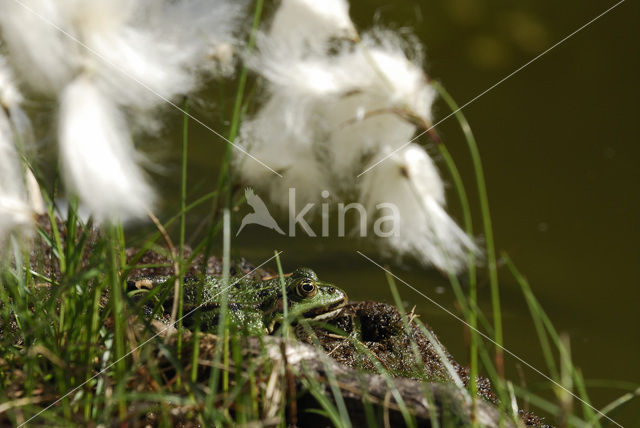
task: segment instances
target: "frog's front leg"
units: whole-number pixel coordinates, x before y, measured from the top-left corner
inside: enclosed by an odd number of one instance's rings
[[[354,339],[359,341],[361,337],[360,319],[350,310],[348,308],[335,311],[330,317],[322,316],[310,319],[301,320],[296,327],[295,332],[298,339],[310,343],[309,340],[318,337],[318,334],[327,335],[336,339],[343,338],[341,339],[350,340]]]
[[[284,321],[284,316],[281,314],[272,314],[269,316],[265,317],[264,326],[265,324],[265,332],[270,335],[272,335],[283,325]],[[299,323],[297,322],[295,323],[289,323],[290,327],[294,327],[288,329],[288,338],[295,338],[295,330]]]
[[[351,323],[351,330],[349,333],[349,337],[357,340],[360,341],[362,340],[362,329],[361,322],[360,318],[353,313],[349,313],[348,317]]]
[[[347,306],[347,307],[341,309],[339,313],[334,316],[329,322],[338,330],[344,333],[344,337],[361,341],[362,335],[361,320],[351,308]]]

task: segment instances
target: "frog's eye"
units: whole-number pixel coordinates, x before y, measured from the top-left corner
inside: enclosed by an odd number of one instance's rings
[[[315,281],[308,279],[303,279],[297,284],[296,288],[296,292],[299,296],[303,298],[307,298],[315,296],[317,292],[317,287]]]

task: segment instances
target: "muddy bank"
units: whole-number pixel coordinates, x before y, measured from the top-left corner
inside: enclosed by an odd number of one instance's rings
[[[304,344],[312,345],[304,351],[313,356],[306,359],[304,370],[315,374],[319,383],[325,385],[327,381],[327,368],[318,354],[319,347],[331,358],[331,369],[340,374],[341,394],[357,417],[364,417],[363,398],[371,399],[378,416],[390,418],[401,426],[404,422],[400,408],[393,395],[389,396],[392,389],[378,373],[380,368],[394,377],[401,399],[405,401],[410,412],[425,426],[430,426],[432,416],[441,420],[444,414],[450,419],[454,414],[461,426],[471,422],[470,405],[467,399],[454,384],[452,377],[456,375],[466,387],[470,382],[469,368],[459,365],[427,324],[428,336],[412,321],[407,328],[397,308],[384,303],[370,302],[351,302],[331,318],[317,325],[311,324],[294,326],[295,337]],[[498,400],[488,379],[479,376],[477,383],[480,404],[488,427],[499,421]],[[172,275],[172,270],[165,256],[149,250],[140,259],[139,263],[144,265],[165,264],[163,268],[147,268],[133,271],[130,277],[151,277],[155,275]],[[246,260],[242,259],[232,264],[230,275],[249,275],[257,280],[276,274],[272,270],[256,269]],[[196,256],[189,270],[195,275],[204,271],[212,275],[222,275],[221,260],[211,255],[204,266],[204,258]],[[305,390],[300,378],[296,376],[296,395],[301,397],[297,405],[304,409],[318,407],[317,401],[311,394],[304,394]],[[520,411],[521,422],[528,426],[547,427],[544,421],[532,413]],[[302,426],[326,426],[327,422],[315,415]],[[443,351],[455,374],[448,370],[438,354],[437,346]],[[416,364],[416,354],[411,344],[416,344],[421,364]],[[433,394],[434,399],[430,404],[425,398],[425,391]],[[215,336],[209,334],[206,340],[215,342]],[[326,390],[327,398],[332,399],[331,392]],[[135,250],[129,249],[126,254],[133,255]]]
[[[289,426],[324,427],[333,425],[329,419],[315,413],[308,413],[307,409],[320,408],[317,396],[309,393],[309,378],[313,380],[326,398],[335,402],[335,391],[330,388],[331,382],[336,387],[349,412],[351,423],[355,425],[369,426],[374,420],[379,426],[405,426],[408,418],[414,420],[418,426],[432,427],[435,420],[441,425],[443,421],[456,426],[467,426],[473,423],[472,402],[455,385],[438,382],[422,382],[406,378],[364,373],[329,358],[320,350],[310,345],[295,341],[284,341],[280,338],[268,336],[261,338],[249,338],[243,344],[242,360],[256,364],[257,386],[263,390],[267,398],[277,396],[288,401],[287,420]],[[215,358],[216,335],[203,333],[199,338],[201,344],[199,360],[201,364],[198,370],[199,378],[207,381],[211,365]],[[478,423],[488,427],[500,427],[500,411],[492,404],[484,400],[478,400],[475,416]],[[269,387],[271,383],[269,377],[261,378],[260,373],[281,373],[282,367],[286,367],[285,373],[286,381],[278,384],[275,390]],[[237,367],[232,362],[229,370],[234,381],[237,373],[242,373],[248,367]],[[192,354],[188,349],[181,359],[186,368],[190,368]],[[190,426],[189,409],[184,409],[180,422]],[[516,427],[513,423],[505,419],[504,427]],[[173,332],[168,344],[175,344],[175,332]],[[164,364],[168,367],[171,363],[165,359]],[[164,357],[159,353],[158,357],[161,361]],[[268,370],[262,370],[263,366],[268,366]],[[191,340],[190,334],[184,339]]]
[[[266,389],[273,371],[273,364],[280,364],[287,374],[290,387],[278,392],[289,400],[288,423],[306,426],[326,426],[329,421],[305,410],[319,407],[318,396],[309,393],[311,379],[317,383],[326,399],[335,402],[334,392],[329,386],[329,380],[335,377],[341,398],[348,407],[353,423],[367,423],[366,418],[373,416],[381,425],[402,426],[408,413],[423,426],[430,426],[433,420],[455,421],[462,426],[472,422],[472,402],[464,390],[454,385],[457,378],[464,386],[469,384],[469,370],[456,362],[429,327],[422,331],[413,319],[407,326],[396,307],[378,302],[350,302],[339,312],[320,322],[301,323],[293,327],[296,340],[285,342],[275,337],[246,338],[245,358],[258,366],[256,374]],[[128,264],[139,266],[121,274],[129,280],[175,275],[175,263],[167,249],[141,251],[130,247],[125,251]],[[497,426],[500,418],[497,399],[488,380],[478,377],[479,397],[477,419],[487,426]],[[33,270],[53,279],[61,278],[57,256],[50,246],[37,239],[31,254]],[[200,339],[196,386],[205,394],[217,338],[209,332],[202,332]],[[215,256],[192,256],[191,249],[186,249],[185,258],[189,263],[185,276],[195,278],[202,274],[222,276],[222,260]],[[149,343],[160,365],[165,366],[165,381],[170,384],[177,381],[173,365],[177,362],[167,357],[165,345],[172,349],[174,337],[168,336],[166,345],[155,341]],[[158,320],[139,320],[133,311],[129,320],[139,333],[138,343],[159,331],[164,335],[172,330]],[[95,247],[106,244],[94,229],[84,235],[84,242],[73,242],[83,251],[82,268],[90,268]],[[266,269],[257,269],[243,258],[231,264],[230,276],[246,276],[259,280],[276,273]],[[190,426],[199,408],[185,409],[176,405],[176,421]],[[154,386],[145,375],[131,381],[141,391],[155,391]],[[180,363],[189,373],[193,348],[186,346],[180,356]],[[545,426],[543,421],[531,414],[521,413],[523,423],[532,426]],[[264,371],[260,366],[265,345],[270,358]],[[17,325],[0,326],[0,333],[7,334],[18,329]],[[64,247],[66,238],[64,225],[59,223],[60,239]],[[232,381],[234,373],[247,369],[241,366],[228,368]],[[52,232],[50,226],[45,218],[41,222],[45,234]],[[112,328],[112,318],[106,318],[105,327]],[[152,415],[145,415],[149,423],[153,424]],[[109,297],[105,295],[102,301],[106,307]],[[49,293],[42,287],[43,299]],[[136,375],[146,373],[142,366]],[[192,334],[185,330],[185,341]],[[389,375],[379,375],[382,370]]]

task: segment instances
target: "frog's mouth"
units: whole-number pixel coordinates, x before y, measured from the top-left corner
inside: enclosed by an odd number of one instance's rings
[[[307,318],[317,320],[332,318],[334,316],[344,307],[348,300],[344,299],[333,304],[312,309],[308,311],[303,314],[304,318]]]

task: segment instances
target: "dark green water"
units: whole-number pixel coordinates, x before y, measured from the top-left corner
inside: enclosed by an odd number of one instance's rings
[[[638,4],[627,1],[467,107],[465,113],[478,140],[486,174],[498,251],[507,251],[528,280],[559,331],[569,334],[574,361],[588,380],[611,379],[640,383],[640,281],[638,274],[640,255],[640,196],[635,188],[640,180],[640,138],[637,130],[639,93],[637,79],[640,74],[637,24]],[[568,1],[532,0],[513,2],[499,0],[383,1],[352,1],[352,12],[360,28],[368,28],[374,21],[397,28],[410,27],[427,48],[429,75],[443,82],[459,104],[464,104],[614,4],[608,1]],[[270,257],[275,249],[282,250],[285,271],[304,264],[314,268],[326,280],[336,282],[355,299],[391,300],[383,272],[355,252],[359,250],[380,261],[376,253],[356,240],[332,238],[286,238],[252,225],[233,243],[233,252],[258,263]],[[522,294],[504,266],[500,270],[506,347],[546,373],[543,357]],[[195,124],[190,129],[190,200],[214,188],[224,142]],[[445,344],[462,363],[468,360],[462,324],[405,286],[399,285],[403,296],[439,334]],[[396,274],[442,305],[455,311],[454,298],[447,281],[436,272],[413,266],[391,266]],[[171,147],[162,161],[170,167],[159,182],[165,196],[167,213],[176,212],[179,183],[179,114],[169,114]],[[224,87],[211,89],[220,102],[217,107],[194,106],[192,113],[226,135],[236,82],[223,82]],[[472,166],[460,131],[453,117],[437,128],[458,164],[469,190],[475,188]],[[602,407],[625,391],[595,386],[589,388],[589,395],[597,407]],[[638,398],[613,417],[624,426],[640,426]],[[486,275],[482,273],[479,299],[490,314],[490,298]],[[527,368],[522,369],[527,385],[535,390],[544,379]],[[521,382],[515,359],[507,357],[507,375],[517,383]],[[450,188],[451,213],[460,218],[455,196]],[[472,200],[476,229],[480,228],[479,204]],[[443,117],[449,112],[442,103],[436,105],[436,117]]]

